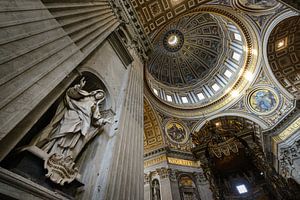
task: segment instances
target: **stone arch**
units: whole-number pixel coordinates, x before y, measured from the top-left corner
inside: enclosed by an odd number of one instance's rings
[[[243,112],[238,113],[222,112],[224,113],[219,113],[215,115],[207,117],[208,118],[203,119],[198,122],[197,123],[192,130],[192,132],[197,131],[198,131],[204,126],[206,122],[220,117],[231,116],[241,117],[249,120],[257,124],[264,130],[268,128],[269,128],[267,124],[257,117],[250,115],[249,115],[246,113],[241,113]]]

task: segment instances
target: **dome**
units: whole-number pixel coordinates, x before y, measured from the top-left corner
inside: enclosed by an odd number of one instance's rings
[[[173,20],[163,28],[156,36],[153,41],[153,51],[147,64],[146,74],[148,84],[156,96],[165,103],[173,106],[182,108],[187,107],[192,108],[191,104],[198,106],[203,106],[220,97],[225,94],[226,90],[231,87],[238,78],[243,68],[246,55],[244,48],[245,39],[242,33],[236,24],[228,18],[218,14],[203,12],[193,12]]]
[[[218,18],[210,14],[206,13],[202,14],[192,14],[183,17],[166,26],[161,32],[154,43],[154,52],[147,66],[150,73],[156,80],[166,85],[178,87],[189,86],[200,81],[216,67],[218,62],[222,57],[225,45],[225,39],[223,27],[219,25],[221,23]]]

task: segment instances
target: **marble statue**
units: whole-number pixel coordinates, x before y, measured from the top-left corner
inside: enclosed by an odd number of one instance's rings
[[[153,183],[152,188],[153,186],[152,191],[152,200],[161,200],[160,195],[160,186],[157,180],[154,180]]]
[[[62,102],[60,103],[52,120],[47,127],[46,126],[34,141],[33,144],[49,155],[49,158],[45,162],[45,166],[48,170],[47,176],[54,182],[62,184],[65,182],[71,182],[75,177],[78,171],[75,165],[76,158],[84,147],[99,131],[101,127],[107,123],[110,123],[110,120],[102,116],[100,110],[100,105],[104,102],[106,95],[103,90],[99,89],[89,92],[82,90],[86,82],[83,77],[80,82],[80,83],[68,89]],[[58,171],[63,168],[65,170]],[[62,176],[59,174],[65,174]]]

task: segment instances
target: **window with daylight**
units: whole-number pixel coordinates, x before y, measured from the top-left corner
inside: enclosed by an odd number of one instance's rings
[[[232,72],[228,70],[226,70],[224,74],[227,78],[230,78],[232,76]]]
[[[237,189],[240,194],[247,193],[248,191],[245,185],[243,184],[241,185],[236,186]]]
[[[188,103],[188,101],[187,97],[181,97],[183,103]]]
[[[197,95],[199,99],[200,100],[201,100],[205,99],[205,95],[204,97],[203,93],[198,93]]]
[[[215,83],[215,84],[212,85],[212,87],[214,91],[218,91],[220,88],[220,86],[219,85]]]
[[[172,97],[170,95],[166,95],[167,99],[167,101],[172,102]]]
[[[239,41],[242,41],[241,35],[236,33],[234,33],[234,38]]]
[[[237,61],[239,61],[241,57],[241,55],[239,53],[235,52],[234,51],[232,58],[236,60]]]

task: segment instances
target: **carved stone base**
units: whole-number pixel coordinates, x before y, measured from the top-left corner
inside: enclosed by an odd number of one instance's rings
[[[48,172],[45,177],[49,177],[51,181],[64,186],[65,182],[70,183],[75,179],[78,174],[78,170],[75,166],[75,164],[73,160],[70,156],[66,157],[57,154],[53,154],[47,158],[44,163],[44,167],[48,170]]]
[[[45,159],[47,159],[49,156],[39,149],[35,147],[34,148],[30,147],[31,148],[26,148],[21,151],[13,156],[9,157],[9,161],[4,167],[15,173],[16,173],[46,188],[59,193],[64,196],[71,199],[75,197],[77,190],[81,187],[85,185],[79,181],[79,174],[75,179],[75,180],[70,183],[66,183],[62,186],[58,184],[54,183],[48,178],[46,177],[47,171],[44,167]]]

